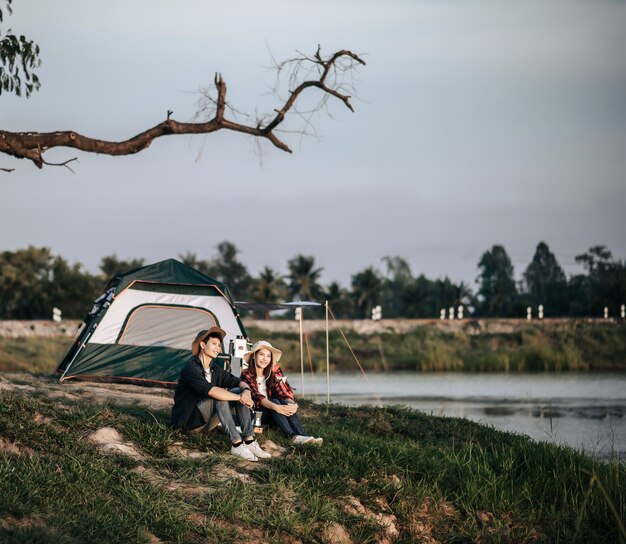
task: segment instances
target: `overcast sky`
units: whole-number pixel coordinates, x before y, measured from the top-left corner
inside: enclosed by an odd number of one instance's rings
[[[286,261],[298,253],[313,254],[324,269],[323,282],[337,280],[349,286],[350,276],[371,264],[383,270],[382,257],[395,254],[407,258],[415,275],[444,276],[474,284],[479,256],[494,244],[503,244],[510,255],[518,278],[531,259],[538,241],[546,241],[568,273],[580,271],[573,258],[596,244],[606,244],[618,259],[626,255],[626,2],[597,0],[477,1],[416,0],[268,1],[212,2],[207,0],[107,2],[16,0],[2,28],[25,34],[41,46],[40,91],[27,100],[4,95],[0,99],[0,129],[20,131],[74,130],[93,137],[120,141],[163,121],[169,108],[179,122],[192,120],[200,88],[211,84],[216,70],[224,75],[233,107],[252,113],[272,110],[270,60],[290,58],[297,50],[313,54],[318,44],[328,53],[345,47],[363,56],[368,65],[358,70],[355,114],[334,102],[331,116],[316,119],[320,139],[283,135],[295,152],[291,155],[265,145],[262,166],[249,137],[221,131],[206,137],[176,136],[156,140],[147,151],[128,157],[95,156],[60,148],[45,155],[49,161],[78,157],[74,174],[61,167],[38,169],[30,163],[0,156],[0,166],[16,168],[12,174],[0,174],[0,251],[40,245],[95,272],[100,258],[115,252],[120,258],[144,257],[149,263],[190,251],[202,258],[214,257],[216,243],[228,239],[241,250],[240,258],[254,275],[266,264],[286,273]]]

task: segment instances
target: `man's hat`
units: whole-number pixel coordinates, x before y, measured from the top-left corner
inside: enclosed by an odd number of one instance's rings
[[[224,330],[216,326],[214,326],[207,330],[201,330],[196,336],[196,337],[192,343],[191,350],[193,355],[197,356],[200,350],[200,343],[206,341],[207,337],[211,334],[217,334],[222,342],[227,333]]]

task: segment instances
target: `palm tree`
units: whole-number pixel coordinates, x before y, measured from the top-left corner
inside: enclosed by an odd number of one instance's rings
[[[437,311],[436,307],[435,288],[435,283],[427,278],[422,273],[420,276],[411,281],[400,294],[402,305],[402,316],[412,318],[433,317]]]
[[[333,313],[338,318],[346,318],[350,316],[352,309],[352,301],[350,298],[349,292],[337,282],[332,282],[327,288],[324,294],[329,306]]]
[[[405,258],[397,256],[386,256],[381,259],[386,264],[386,277],[383,278],[383,293],[382,297],[385,301],[385,315],[388,317],[404,317],[405,312],[404,303],[404,293],[410,286],[413,281],[413,278],[410,266]]]
[[[232,242],[224,241],[217,244],[218,255],[210,261],[210,267],[213,273],[211,275],[228,286],[231,293],[241,300],[247,297],[251,281],[251,277],[245,265],[238,259],[239,250]]]
[[[256,302],[269,303],[279,302],[285,296],[286,286],[283,277],[276,271],[269,267],[265,266],[263,270],[260,272],[258,278],[253,279],[252,296]],[[269,310],[264,311],[264,318],[268,320],[269,314]]]
[[[199,259],[196,253],[188,251],[185,253],[178,255],[179,260],[184,264],[193,268],[202,273],[211,277],[215,275],[210,263],[208,261]]]
[[[199,260],[195,252],[187,251],[187,252],[178,254],[178,259],[184,264],[188,266],[196,269],[198,268]]]
[[[454,304],[457,306],[462,305],[468,307],[473,305],[474,301],[474,296],[470,286],[466,282],[461,281],[457,284],[453,284]]]
[[[116,254],[102,257],[100,262],[99,267],[105,280],[107,280],[119,274],[134,270],[143,266],[145,262],[143,258],[138,259],[136,258],[128,260],[122,260],[118,258]]]
[[[379,303],[382,285],[382,281],[378,273],[372,267],[368,267],[363,271],[356,274],[352,277],[352,291],[357,309],[361,311],[365,319],[370,317],[372,308]]]
[[[298,254],[287,262],[289,272],[288,277],[289,281],[288,290],[291,297],[303,300],[319,301],[323,296],[322,286],[318,283],[323,267],[315,268],[315,258],[312,256],[306,256]]]

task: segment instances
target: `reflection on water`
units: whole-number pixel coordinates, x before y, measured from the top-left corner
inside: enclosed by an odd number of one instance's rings
[[[563,374],[501,374],[417,373],[400,372],[381,374],[369,374],[365,380],[361,374],[337,373],[330,376],[330,401],[349,405],[374,404],[385,405],[402,404],[430,414],[466,418],[493,426],[498,429],[525,434],[535,439],[567,444],[603,458],[614,456],[626,460],[626,374],[571,373]],[[326,400],[326,375],[305,376],[304,391],[308,398],[315,397],[321,402]],[[301,389],[299,376],[292,375],[290,381],[296,388]]]

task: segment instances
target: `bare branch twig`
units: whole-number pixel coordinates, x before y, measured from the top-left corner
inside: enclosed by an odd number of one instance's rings
[[[174,134],[209,134],[222,129],[247,134],[255,138],[267,140],[279,149],[291,153],[291,148],[276,135],[277,129],[289,113],[304,116],[310,112],[300,112],[296,108],[297,99],[308,89],[322,90],[322,97],[317,106],[309,111],[314,113],[325,107],[329,97],[338,98],[349,110],[354,111],[350,101],[351,95],[346,91],[340,75],[351,72],[357,64],[365,65],[364,61],[357,55],[347,50],[340,50],[325,58],[321,54],[320,46],[312,57],[302,55],[279,64],[275,65],[279,78],[282,71],[291,69],[289,75],[290,91],[282,106],[275,109],[271,116],[249,116],[241,114],[245,119],[243,123],[236,120],[238,112],[227,103],[227,85],[220,73],[215,73],[214,84],[218,95],[214,98],[206,93],[196,118],[202,114],[211,116],[208,120],[197,122],[180,122],[170,117],[173,111],[167,110],[166,120],[124,141],[108,141],[92,138],[73,131],[39,132],[22,132],[0,131],[0,152],[17,158],[30,160],[40,169],[45,165],[64,166],[72,171],[68,164],[77,158],[60,163],[47,163],[42,156],[53,147],[68,147],[86,152],[117,156],[134,154],[146,149],[157,138]],[[227,109],[234,116],[234,121],[225,117]],[[304,118],[307,126],[312,127],[310,118]],[[307,79],[301,80],[305,66]]]

